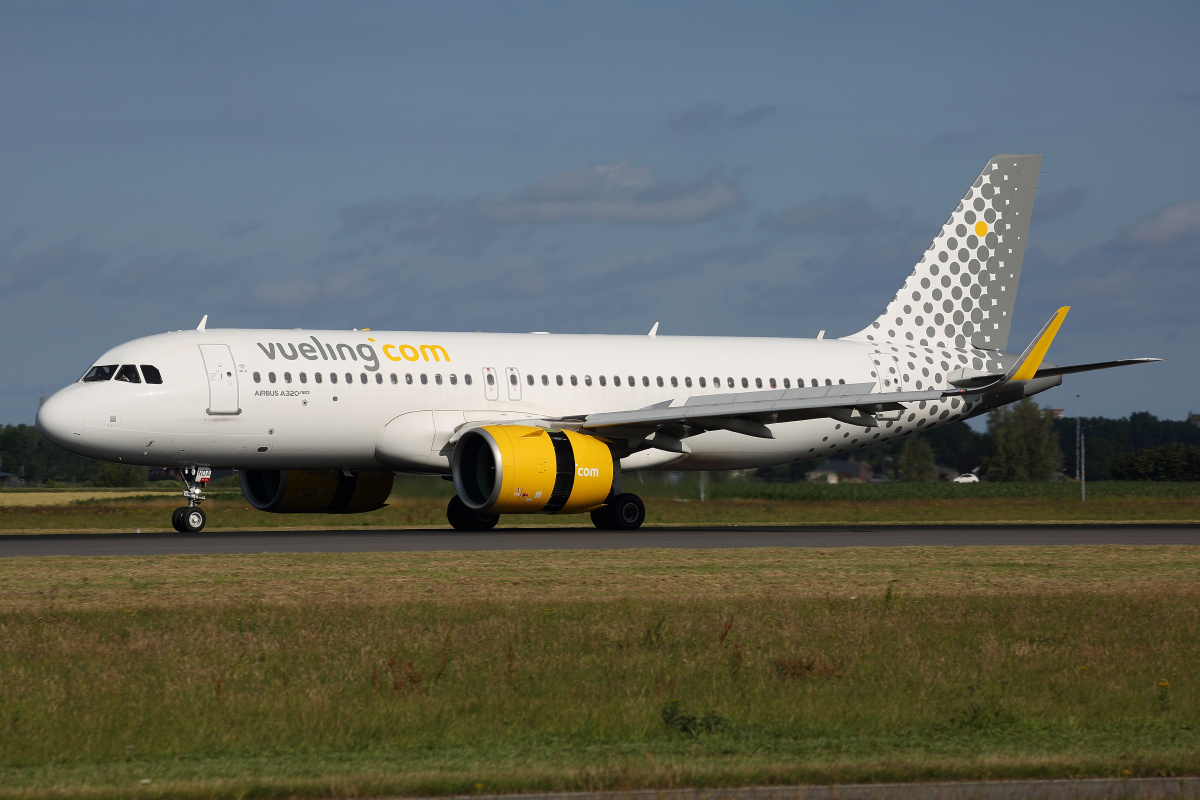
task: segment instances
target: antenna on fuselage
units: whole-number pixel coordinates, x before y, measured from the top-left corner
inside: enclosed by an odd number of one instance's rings
[[[208,315],[204,315],[201,320],[196,329],[196,330],[201,331],[206,331],[206,326]]]

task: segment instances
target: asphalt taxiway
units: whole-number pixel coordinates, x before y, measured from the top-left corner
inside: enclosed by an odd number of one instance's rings
[[[690,528],[646,528],[630,532],[600,531],[588,528],[547,529],[539,528],[503,528],[484,533],[463,533],[447,529],[397,530],[214,531],[197,534],[162,533],[0,534],[0,557],[219,554],[346,552],[633,549],[658,548],[711,549],[779,547],[833,548],[852,547],[949,546],[1200,545],[1200,525],[1054,524],[1048,525],[747,526]]]

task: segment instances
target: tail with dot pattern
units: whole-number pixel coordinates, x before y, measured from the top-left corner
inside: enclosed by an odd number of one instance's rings
[[[865,329],[847,338],[875,342],[892,342],[923,346],[1002,350],[1006,349],[1042,157],[1038,155],[995,155],[988,161],[881,316]]]

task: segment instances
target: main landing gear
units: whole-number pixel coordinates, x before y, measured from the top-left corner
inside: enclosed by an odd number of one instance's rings
[[[179,475],[185,486],[183,496],[189,505],[175,509],[172,515],[172,524],[175,530],[182,533],[196,533],[201,531],[206,523],[206,514],[198,507],[205,498],[201,490],[203,485],[211,479],[211,468],[205,467],[192,467],[179,470]]]
[[[591,512],[591,519],[596,528],[603,530],[634,530],[640,527],[645,519],[645,508],[641,499],[636,495],[629,493],[621,493],[610,499],[605,507]],[[454,529],[461,531],[485,531],[493,529],[498,521],[499,515],[472,510],[456,495],[449,502],[447,509],[447,518]],[[189,509],[180,509],[181,512]]]
[[[447,518],[454,529],[461,531],[485,531],[493,529],[498,522],[499,516],[495,514],[490,514],[470,509],[456,494],[450,501],[447,508]]]
[[[596,528],[602,530],[634,530],[640,527],[645,519],[645,505],[637,495],[630,493],[621,493],[609,500],[605,507],[591,512],[591,519]]]

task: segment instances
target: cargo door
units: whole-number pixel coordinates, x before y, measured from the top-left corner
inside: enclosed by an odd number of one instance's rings
[[[209,395],[207,413],[211,415],[240,414],[239,396],[237,370],[229,346],[221,344],[203,344],[199,346],[206,370]]]

